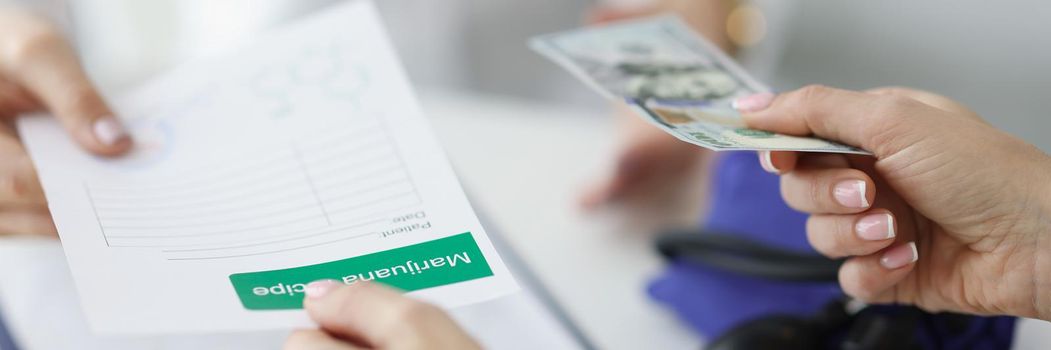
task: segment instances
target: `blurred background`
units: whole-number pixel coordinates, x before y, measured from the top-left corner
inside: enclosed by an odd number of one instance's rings
[[[1051,22],[1051,3],[1039,1],[934,0],[921,2],[896,0],[867,2],[763,0],[755,1],[693,0],[726,2],[736,9],[734,25],[746,27],[734,42],[741,48],[738,57],[763,80],[781,91],[813,83],[856,89],[890,85],[910,86],[935,91],[966,103],[995,124],[1034,143],[1046,151],[1051,150],[1051,138],[1044,134],[1051,129],[1051,99],[1043,97],[1051,91]],[[553,103],[604,108],[604,101],[577,81],[527,48],[526,39],[534,35],[572,28],[583,24],[587,11],[598,6],[640,8],[657,1],[674,2],[679,0],[529,0],[377,0],[411,78],[421,88],[455,89],[510,96]],[[158,0],[146,2],[131,0],[82,0],[66,3],[63,15],[80,46],[89,69],[109,91],[120,91],[184,60],[228,47],[266,28],[330,4],[332,0],[271,1],[229,0]],[[29,2],[43,8],[63,8],[64,1],[44,0]]]
[[[930,0],[924,1],[738,0],[375,0],[414,86],[423,92],[425,112],[447,120],[434,124],[470,192],[477,207],[498,224],[512,244],[552,288],[554,295],[602,348],[697,348],[697,337],[649,300],[643,289],[665,264],[650,251],[651,238],[643,235],[671,224],[695,225],[702,210],[703,174],[687,178],[699,188],[679,191],[678,202],[657,201],[648,211],[632,207],[620,211],[577,213],[577,194],[601,161],[612,161],[618,147],[610,104],[567,73],[529,49],[526,42],[531,36],[580,27],[601,7],[628,13],[658,7],[683,12],[716,3],[726,10],[721,24],[708,28],[723,35],[736,50],[735,56],[761,80],[781,91],[816,83],[857,90],[890,85],[915,87],[941,93],[969,105],[991,122],[1051,153],[1051,97],[1051,2],[1034,1]],[[182,63],[229,50],[275,26],[337,2],[333,0],[0,0],[36,7],[62,24],[78,47],[88,71],[108,95],[117,96]],[[1027,322],[1033,334],[1051,334]],[[471,96],[447,98],[446,93]]]

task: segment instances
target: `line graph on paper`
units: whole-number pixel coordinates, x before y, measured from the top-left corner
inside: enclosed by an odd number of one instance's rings
[[[269,254],[339,242],[373,235],[395,215],[420,205],[421,198],[399,154],[382,125],[377,122],[349,129],[337,129],[266,150],[255,150],[253,154],[266,153],[265,157],[253,156],[204,167],[179,177],[152,181],[148,184],[88,183],[84,186],[107,244],[114,248],[152,248],[162,250],[170,261],[231,258]]]

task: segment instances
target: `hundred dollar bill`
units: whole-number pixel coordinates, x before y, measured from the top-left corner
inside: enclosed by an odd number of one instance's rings
[[[769,92],[769,88],[752,77],[719,49],[694,32],[676,16],[663,16],[534,37],[530,43],[531,47],[569,71],[608,98],[625,102],[640,116],[683,141],[717,151],[730,150],[777,150],[869,154],[861,149],[817,138],[788,136],[747,128],[739,114],[731,105],[735,99],[761,92]]]

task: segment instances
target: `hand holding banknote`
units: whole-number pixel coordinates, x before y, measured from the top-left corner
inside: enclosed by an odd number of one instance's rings
[[[678,17],[664,16],[653,18],[614,23],[536,37],[531,40],[532,47],[613,101],[624,104],[643,120],[684,142],[716,151],[745,150],[783,150],[865,154],[863,150],[818,138],[794,136],[749,129],[731,104],[736,98],[771,90],[741,68],[717,45],[699,35]]]
[[[82,148],[99,155],[117,155],[131,148],[131,140],[83,72],[72,49],[66,42],[57,28],[42,18],[16,8],[0,7],[0,235],[19,234],[35,234],[52,235],[56,234],[43,192],[32,164],[14,129],[13,121],[19,114],[42,110],[51,110],[62,122],[70,135]]]
[[[985,314],[1004,314],[1051,319],[1051,240],[1044,238],[1051,230],[1051,158],[1033,146],[992,127],[973,112],[946,97],[907,89],[885,89],[857,92],[814,86],[778,95],[760,94],[740,99],[735,103],[750,127],[792,135],[814,135],[869,150],[874,156],[785,152],[760,152],[765,169],[782,174],[782,195],[791,207],[812,214],[807,224],[808,239],[814,248],[829,257],[850,257],[840,270],[839,282],[848,294],[869,302],[914,304],[928,310],[946,310]]]

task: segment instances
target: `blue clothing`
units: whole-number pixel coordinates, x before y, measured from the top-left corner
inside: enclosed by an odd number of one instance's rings
[[[18,349],[14,342],[14,340],[4,322],[2,317],[0,317],[0,350],[16,350]]]
[[[694,329],[707,336],[719,335],[741,322],[770,313],[812,314],[822,309],[830,299],[843,296],[837,283],[787,283],[740,275],[709,267],[685,263],[672,263],[664,274],[654,281],[649,288],[650,295],[657,300],[668,304]],[[805,238],[805,224],[807,216],[786,206],[780,197],[778,176],[762,171],[754,152],[734,152],[720,156],[714,168],[710,210],[705,228],[715,232],[738,234],[770,245],[805,252],[814,252]]]
[[[740,323],[765,315],[775,313],[808,316],[818,313],[828,302],[844,296],[837,283],[810,283],[774,281],[736,274],[706,266],[678,261],[671,263],[665,272],[650,284],[648,292],[652,298],[672,309],[680,318],[696,331],[710,339],[717,337]],[[806,215],[790,208],[781,200],[778,177],[763,171],[754,152],[732,152],[721,154],[714,168],[710,210],[705,227],[706,231],[740,235],[766,245],[816,254],[807,242],[805,231]],[[948,317],[927,314],[919,322],[917,339],[926,349],[1002,349],[1010,346],[1014,325],[1014,317],[985,317],[971,323],[964,333],[951,326]],[[880,306],[893,313],[895,306]]]

